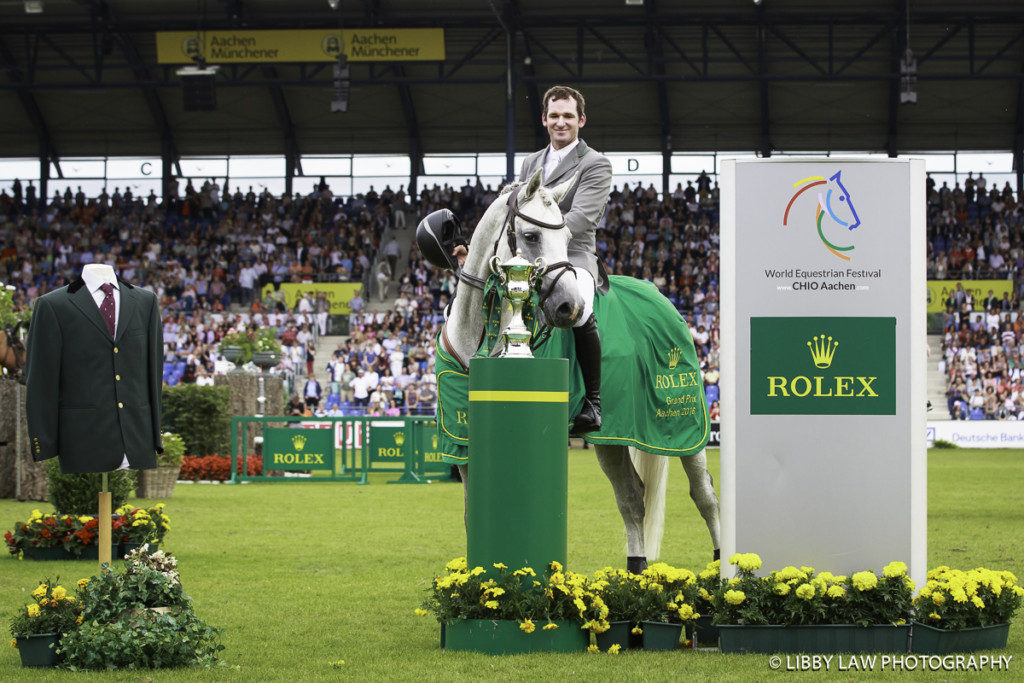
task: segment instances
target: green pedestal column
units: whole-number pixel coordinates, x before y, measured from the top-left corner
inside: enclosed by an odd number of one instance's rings
[[[481,566],[491,571],[494,563],[502,562],[512,570],[528,565],[541,575],[548,562],[555,561],[565,564],[567,553],[567,484],[568,362],[564,359],[478,358],[471,360],[469,402],[470,456],[468,499],[467,559],[470,567]]]

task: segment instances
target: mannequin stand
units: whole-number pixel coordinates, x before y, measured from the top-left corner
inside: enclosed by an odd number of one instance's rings
[[[99,528],[98,549],[99,565],[101,572],[104,564],[110,565],[112,561],[112,525],[111,494],[108,489],[108,473],[102,472],[102,486],[99,495],[98,524]]]

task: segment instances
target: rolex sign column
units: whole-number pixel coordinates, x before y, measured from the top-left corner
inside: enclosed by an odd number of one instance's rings
[[[567,489],[568,361],[564,359],[534,359],[529,349],[529,334],[521,320],[522,303],[529,297],[532,266],[519,256],[501,266],[514,313],[512,322],[504,332],[505,356],[470,360],[469,414],[470,455],[467,534],[469,567],[480,566],[491,571],[494,563],[503,563],[512,570],[527,566],[533,567],[539,576],[550,561],[567,562]]]
[[[924,585],[926,556],[925,387],[925,177],[923,160],[850,160],[835,159],[727,161],[723,164],[721,220],[722,232],[722,555],[755,551],[767,567],[810,565],[839,574],[904,561],[917,585]]]

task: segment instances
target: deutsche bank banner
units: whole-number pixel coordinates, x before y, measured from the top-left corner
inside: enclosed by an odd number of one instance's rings
[[[923,585],[926,569],[925,352],[925,177],[923,160],[726,160],[722,174],[722,420],[722,553],[757,552],[764,560],[764,570],[805,565],[838,573],[880,568],[894,560],[906,562],[917,585]]]

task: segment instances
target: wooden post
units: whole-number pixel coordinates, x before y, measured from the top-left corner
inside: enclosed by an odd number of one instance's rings
[[[100,569],[102,570],[103,564],[112,564],[112,544],[111,539],[112,535],[111,522],[112,515],[111,504],[111,494],[108,489],[108,475],[105,471],[102,475],[102,489],[99,495],[98,525],[99,529],[99,548],[98,552]]]

